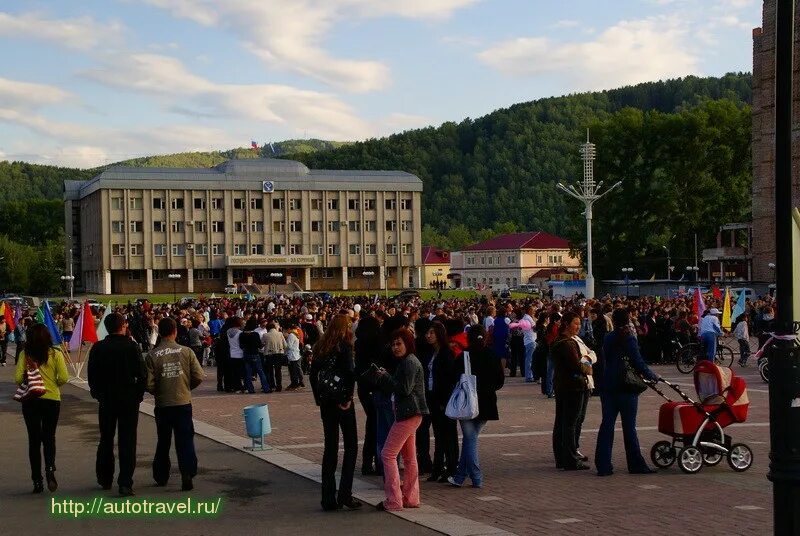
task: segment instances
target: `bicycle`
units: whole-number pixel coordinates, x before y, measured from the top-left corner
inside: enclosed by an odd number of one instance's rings
[[[676,364],[677,368],[681,373],[688,374],[692,373],[698,361],[705,357],[705,351],[700,343],[694,342],[684,345],[677,340],[673,340],[673,344],[677,346],[676,359]],[[718,343],[715,356],[715,364],[729,368],[733,365],[734,353],[732,349],[724,344]]]

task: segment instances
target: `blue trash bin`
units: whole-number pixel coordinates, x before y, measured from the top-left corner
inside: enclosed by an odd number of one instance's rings
[[[252,439],[252,448],[265,449],[265,444],[264,437],[271,433],[271,425],[268,408],[268,404],[258,404],[245,407],[243,411],[247,436]]]

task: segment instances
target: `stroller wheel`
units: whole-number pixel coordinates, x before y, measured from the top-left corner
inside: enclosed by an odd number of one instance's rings
[[[741,443],[732,445],[727,457],[728,464],[735,472],[743,472],[751,467],[753,460],[753,454],[750,448],[746,445]]]
[[[650,453],[653,464],[660,468],[667,468],[673,465],[676,459],[675,450],[670,442],[666,441],[658,441],[651,449],[651,453]]]
[[[723,460],[723,456],[720,452],[716,451],[709,451],[703,454],[703,460],[706,465],[710,466],[714,466],[718,464]]]
[[[700,450],[696,447],[690,445],[680,450],[678,454],[677,461],[679,468],[684,472],[688,474],[693,474],[699,472],[703,465],[703,456]]]

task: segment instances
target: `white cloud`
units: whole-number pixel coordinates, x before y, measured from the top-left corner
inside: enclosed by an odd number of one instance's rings
[[[71,94],[59,88],[54,86],[36,83],[18,81],[0,77],[0,102],[5,107],[31,109],[39,108],[43,106],[60,103],[72,98]]]
[[[391,83],[390,69],[380,61],[340,58],[330,54],[322,45],[323,39],[337,21],[363,18],[393,16],[418,19],[434,19],[448,17],[455,11],[480,0],[273,0],[269,2],[254,2],[250,0],[229,0],[223,3],[212,0],[143,0],[147,3],[169,11],[175,16],[188,19],[202,25],[223,28],[240,38],[244,47],[271,67],[299,73],[338,88],[354,92],[369,92],[387,87]]]
[[[0,35],[20,39],[31,39],[49,41],[61,46],[83,50],[87,50],[119,40],[121,35],[125,31],[123,25],[116,21],[99,22],[88,16],[66,19],[56,19],[48,18],[43,14],[34,12],[15,15],[0,11]]]
[[[581,90],[599,89],[698,73],[698,59],[686,44],[691,36],[686,34],[688,29],[678,19],[663,17],[641,20],[623,21],[603,31],[592,40],[577,42],[558,42],[542,37],[523,37],[499,43],[478,54],[478,58],[487,65],[509,75],[559,75],[569,79]]]

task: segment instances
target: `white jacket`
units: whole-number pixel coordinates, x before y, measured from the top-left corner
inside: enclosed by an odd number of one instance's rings
[[[293,362],[300,360],[300,350],[299,339],[294,333],[290,332],[287,336],[286,341],[287,344],[286,349],[286,353],[288,361]]]

